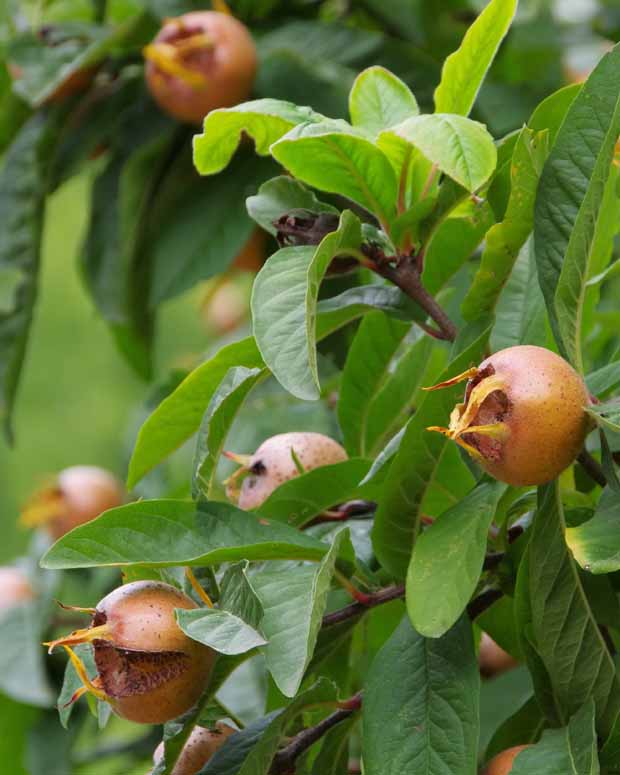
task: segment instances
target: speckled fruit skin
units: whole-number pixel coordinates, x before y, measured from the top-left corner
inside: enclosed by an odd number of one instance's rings
[[[550,350],[534,346],[516,346],[499,351],[482,362],[479,370],[491,364],[497,376],[505,380],[505,392],[511,404],[509,415],[505,420],[510,430],[510,436],[503,444],[499,461],[486,460],[483,467],[495,478],[514,486],[539,485],[552,480],[571,464],[582,448],[589,428],[588,417],[584,410],[589,401],[589,395],[583,380],[565,360]],[[479,415],[485,411],[483,402]]]
[[[75,527],[92,520],[108,509],[119,506],[123,503],[124,495],[123,489],[118,481],[110,472],[96,466],[74,466],[63,470],[57,477],[57,487],[62,498],[62,513],[50,520],[47,528],[53,538],[57,539]]]
[[[211,649],[187,637],[177,625],[174,614],[175,609],[193,609],[197,607],[191,599],[170,585],[149,581],[139,581],[117,588],[98,603],[92,626],[107,625],[110,629],[109,641],[94,640],[95,661],[103,688],[113,709],[119,716],[138,723],[159,724],[175,718],[190,709],[198,700],[208,681],[216,655]],[[135,675],[122,674],[128,658],[135,667]]]
[[[230,735],[235,734],[237,730],[225,723],[217,722],[215,731],[196,726],[193,730],[180,755],[170,775],[196,775]],[[164,745],[162,741],[153,755],[154,763],[158,764],[164,753]]]
[[[522,745],[507,749],[496,756],[490,761],[483,773],[483,775],[508,775],[510,772],[515,759],[520,752],[529,747],[526,745]]]
[[[340,444],[323,434],[308,432],[292,432],[276,435],[263,442],[252,457],[248,466],[249,470],[265,468],[263,473],[250,473],[243,481],[237,506],[244,510],[253,510],[260,506],[278,486],[300,474],[290,453],[292,448],[303,468],[307,471],[318,467],[337,463],[347,459],[347,454]]]
[[[480,643],[478,660],[481,674],[485,677],[490,678],[500,675],[516,667],[518,663],[512,656],[498,645],[488,634],[483,632]]]
[[[0,611],[7,610],[15,605],[33,598],[34,594],[31,584],[23,571],[16,567],[12,566],[0,566]]]
[[[247,28],[231,15],[212,11],[200,11],[188,13],[166,22],[153,42],[173,44],[189,34],[205,33],[212,39],[213,47],[190,53],[182,60],[185,67],[205,75],[207,80],[203,86],[192,85],[179,77],[163,71],[152,61],[147,61],[145,75],[148,88],[156,101],[164,111],[183,122],[199,124],[212,109],[233,106],[245,100],[252,89],[257,67],[257,57],[255,45]]]

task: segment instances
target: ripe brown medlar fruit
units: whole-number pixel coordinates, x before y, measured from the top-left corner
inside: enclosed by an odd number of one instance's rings
[[[13,566],[0,566],[0,611],[5,610],[25,601],[30,600],[34,597],[34,592],[31,584],[26,575],[20,568]]]
[[[480,642],[478,659],[480,672],[484,677],[491,678],[502,674],[516,667],[518,663],[512,656],[498,645],[487,633],[483,632],[481,638]]]
[[[230,735],[237,733],[236,729],[223,722],[217,722],[215,729],[209,729],[198,726],[194,727],[170,775],[196,775],[223,744]],[[153,759],[156,766],[164,755],[164,744],[162,741],[155,751]]]
[[[93,520],[106,510],[120,506],[124,499],[124,490],[114,475],[104,469],[93,466],[72,466],[61,471],[52,484],[35,494],[22,512],[21,522],[28,527],[44,526],[53,539],[57,539],[77,526]]]
[[[196,703],[208,682],[216,655],[210,648],[191,639],[179,628],[174,615],[175,609],[196,609],[196,605],[189,597],[168,584],[152,581],[136,581],[118,588],[102,599],[95,609],[90,610],[92,621],[90,626],[47,644],[51,651],[57,646],[64,646],[84,684],[84,688],[74,695],[73,701],[87,691],[110,704],[118,716],[138,723],[159,724],[175,718],[188,710]],[[92,682],[72,647],[81,643],[92,643],[98,675]]]
[[[526,745],[520,745],[504,750],[492,759],[484,770],[483,775],[508,775],[510,772],[515,759],[520,752],[529,747]]]
[[[256,274],[262,267],[266,259],[266,233],[259,228],[255,228],[249,238],[246,242],[233,261],[232,266],[234,270]]]
[[[273,436],[262,443],[253,455],[237,455],[233,453],[224,453],[230,458],[241,464],[241,468],[227,480],[227,496],[243,510],[253,510],[260,506],[278,486],[305,471],[347,460],[347,454],[340,444],[325,435],[311,432],[290,432]],[[244,477],[239,488],[238,481],[240,477]]]
[[[144,55],[147,61],[145,75],[148,88],[155,100],[164,111],[183,122],[198,123],[213,109],[233,106],[245,100],[252,89],[257,67],[257,57],[255,45],[247,28],[231,15],[214,11],[197,11],[167,20],[152,43],[145,48]]]
[[[534,346],[515,346],[500,351],[486,359],[479,366],[430,389],[437,389],[468,379],[463,403],[458,403],[451,415],[448,428],[434,426],[428,429],[440,432],[457,442],[494,478],[515,486],[539,485],[553,480],[572,463],[582,448],[591,424],[584,408],[589,402],[589,395],[583,380],[563,358],[549,350]]]

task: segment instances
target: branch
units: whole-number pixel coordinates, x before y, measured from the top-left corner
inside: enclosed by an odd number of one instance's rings
[[[584,448],[577,458],[578,461],[586,473],[598,484],[602,487],[607,486],[607,480],[604,472],[601,466],[595,458]]]
[[[322,627],[326,628],[343,622],[361,615],[369,609],[405,596],[405,585],[396,586],[388,587],[377,592],[368,594],[367,601],[363,604],[359,602],[354,602],[338,610],[324,616],[322,622]]]
[[[340,708],[313,727],[305,729],[298,733],[288,745],[276,753],[270,769],[271,775],[285,775],[294,774],[296,759],[336,725],[347,719],[358,711],[362,704],[362,692],[358,692]]]
[[[473,621],[502,597],[504,593],[500,590],[496,589],[488,589],[472,600],[470,602],[467,607],[467,611],[469,618]]]

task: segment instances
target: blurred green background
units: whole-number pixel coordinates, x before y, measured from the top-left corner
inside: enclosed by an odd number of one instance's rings
[[[140,381],[118,352],[103,320],[97,314],[83,288],[78,263],[81,242],[88,217],[90,176],[85,175],[71,180],[50,199],[46,221],[39,300],[15,416],[15,445],[10,449],[4,439],[0,442],[0,489],[2,496],[0,563],[12,559],[28,543],[28,532],[17,525],[20,506],[45,479],[67,465],[92,464],[108,467],[124,478],[127,453],[133,440],[126,435],[149,392],[148,385]],[[194,356],[208,346],[206,331],[199,318],[199,303],[202,290],[198,289],[174,300],[162,309],[157,340],[157,374],[165,374],[169,366],[183,364],[183,354]]]

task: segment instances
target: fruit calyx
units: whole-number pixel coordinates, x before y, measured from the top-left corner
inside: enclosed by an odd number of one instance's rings
[[[212,51],[216,45],[210,35],[200,28],[188,26],[183,19],[165,19],[166,24],[177,25],[177,34],[173,43],[165,41],[158,41],[151,43],[144,47],[143,54],[146,60],[151,62],[163,73],[178,78],[191,87],[200,88],[208,84],[208,79],[205,73],[201,72],[185,63],[187,58],[198,52],[205,52]]]

